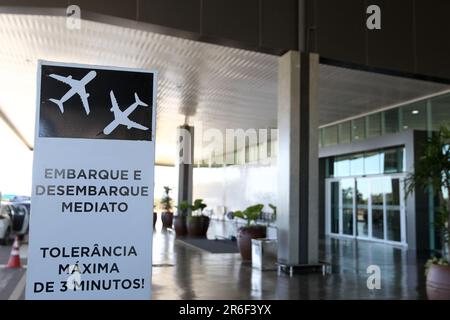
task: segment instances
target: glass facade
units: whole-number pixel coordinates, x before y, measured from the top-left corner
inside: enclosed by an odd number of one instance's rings
[[[328,195],[329,232],[333,234],[386,242],[405,243],[404,228],[402,220],[405,220],[404,199],[402,190],[405,176],[404,169],[404,147],[381,149],[363,153],[357,153],[349,155],[326,158],[327,171]]]
[[[343,156],[331,157],[326,159],[326,164],[328,168],[327,173],[327,177],[335,177],[358,176],[374,175],[396,173],[400,173],[404,171],[405,162],[404,155],[404,147],[399,147],[397,148],[391,148],[374,151]]]
[[[331,209],[330,207],[331,213],[331,232],[334,233],[339,233],[339,182],[331,182],[331,197],[330,201]]]
[[[362,140],[381,136],[387,134],[395,133],[406,130],[419,130],[431,132],[436,130],[443,125],[450,125],[450,94],[443,95],[431,98],[372,114],[350,120],[344,121],[340,123],[320,128],[319,143],[321,147],[325,147],[340,144],[344,144]]]
[[[328,189],[330,193],[329,198],[329,229],[331,234],[355,237],[357,238],[377,240],[386,242],[405,243],[405,227],[402,221],[405,221],[404,201],[402,194],[403,175],[392,176],[392,175],[355,178],[334,178],[330,179]]]
[[[338,133],[338,138],[341,144],[342,143],[350,143],[351,141],[351,123],[349,122],[345,122],[338,125],[338,127],[339,132]]]
[[[403,188],[405,173],[405,150],[403,146],[343,155],[326,158],[326,178],[333,183],[332,225],[328,229],[332,234],[404,244],[406,240],[404,230],[406,222],[404,193]],[[320,128],[319,141],[320,147],[326,147],[353,143],[397,133],[408,130],[414,130],[423,132],[429,137],[442,126],[450,126],[450,93],[441,95],[343,121]],[[426,212],[422,210],[419,214],[428,214],[427,220],[429,232],[429,244],[431,249],[440,249],[435,245],[440,242],[433,226],[436,217],[435,209],[437,204],[435,195],[430,191]]]
[[[380,136],[382,133],[382,128],[381,113],[378,113],[367,116],[366,120],[367,124],[367,138],[370,138]]]

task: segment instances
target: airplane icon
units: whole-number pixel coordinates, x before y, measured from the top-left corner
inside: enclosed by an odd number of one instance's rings
[[[120,125],[127,126],[127,129],[135,128],[141,130],[148,130],[148,128],[131,120],[127,117],[139,106],[149,107],[148,105],[141,101],[136,93],[134,93],[135,101],[132,105],[129,106],[125,111],[121,111],[119,107],[116,99],[112,90],[110,92],[110,96],[112,104],[112,108],[110,109],[114,114],[114,120],[108,125],[104,128],[103,133],[106,135],[108,135]]]
[[[63,103],[69,99],[77,93],[81,99],[84,109],[87,115],[90,113],[89,104],[87,98],[91,95],[87,93],[85,87],[90,81],[96,77],[96,71],[91,71],[80,80],[73,79],[71,75],[67,77],[55,74],[49,74],[50,77],[69,85],[71,88],[60,100],[54,99],[48,99],[57,105],[62,113],[64,113],[64,108]]]

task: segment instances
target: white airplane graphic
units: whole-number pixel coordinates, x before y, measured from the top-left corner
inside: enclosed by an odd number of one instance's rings
[[[148,128],[131,120],[127,117],[139,106],[149,107],[148,105],[141,101],[136,93],[134,93],[135,98],[135,102],[131,105],[124,111],[121,111],[119,107],[116,99],[112,90],[111,89],[110,94],[112,104],[112,108],[110,109],[114,114],[114,120],[108,125],[104,128],[103,133],[106,135],[108,135],[120,125],[127,126],[127,130],[128,129],[134,128],[142,130],[148,130]]]
[[[90,81],[96,77],[96,71],[91,71],[80,80],[73,79],[71,75],[67,77],[55,74],[50,74],[49,76],[55,79],[71,86],[71,88],[60,100],[54,99],[48,99],[57,105],[62,113],[64,113],[64,108],[63,103],[69,99],[77,93],[81,99],[84,109],[87,115],[90,113],[89,104],[87,98],[91,95],[87,93],[85,87]]]

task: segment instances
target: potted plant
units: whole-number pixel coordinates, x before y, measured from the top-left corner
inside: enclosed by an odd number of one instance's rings
[[[177,207],[178,214],[174,217],[174,226],[177,238],[178,237],[183,237],[187,235],[187,222],[186,224],[188,213],[189,215],[189,210],[191,209],[191,205],[186,201],[181,201]]]
[[[450,299],[450,267],[448,266],[449,256],[448,248],[449,236],[449,225],[450,201],[448,197],[450,189],[450,130],[446,127],[441,127],[439,131],[434,133],[425,146],[423,154],[419,159],[413,173],[408,174],[406,181],[406,196],[412,193],[417,187],[426,191],[431,186],[439,199],[440,205],[437,210],[438,218],[434,225],[437,231],[441,233],[442,245],[442,258],[435,257],[427,261],[426,268],[426,289],[428,298],[433,300],[438,299]],[[447,193],[447,199],[443,196]]]
[[[210,220],[208,216],[203,215],[203,211],[207,206],[203,201],[203,199],[196,199],[191,207],[192,212],[200,211],[200,215],[189,215],[187,219],[187,225],[188,235],[191,237],[206,237],[207,232],[209,225]]]
[[[172,226],[173,220],[172,203],[173,201],[169,194],[171,190],[168,186],[164,186],[164,194],[160,202],[162,211],[161,218],[163,226],[163,228],[171,228]]]
[[[264,225],[260,225],[256,224],[256,220],[260,217],[264,204],[258,204],[249,207],[242,211],[237,211],[233,213],[233,217],[238,217],[246,220],[246,225],[239,228],[238,233],[238,245],[241,256],[243,260],[251,261],[252,255],[252,246],[251,239],[265,238],[267,233],[267,227]]]

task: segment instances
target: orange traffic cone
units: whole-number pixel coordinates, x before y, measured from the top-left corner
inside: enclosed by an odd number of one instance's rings
[[[9,268],[21,268],[20,256],[19,252],[20,248],[20,245],[18,236],[16,236],[11,252],[10,257],[8,263],[6,267]]]

